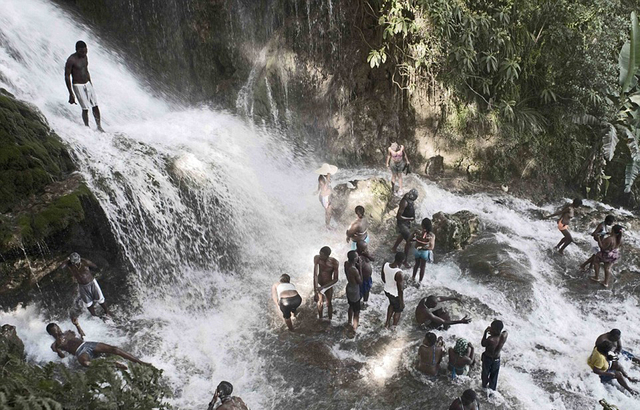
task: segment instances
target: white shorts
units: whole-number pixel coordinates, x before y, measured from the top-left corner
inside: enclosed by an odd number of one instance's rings
[[[83,110],[87,110],[91,107],[96,107],[98,104],[97,98],[93,87],[91,82],[88,82],[84,84],[73,84],[73,88],[77,101]]]
[[[105,299],[98,283],[95,279],[93,281],[85,285],[79,284],[79,292],[80,296],[86,307],[91,307],[96,300],[99,304],[103,304],[105,301]]]

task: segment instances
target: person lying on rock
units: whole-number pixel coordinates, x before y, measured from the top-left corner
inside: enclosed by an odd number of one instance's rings
[[[415,317],[418,324],[423,325],[428,329],[438,329],[447,330],[451,325],[462,324],[467,324],[471,322],[471,319],[466,314],[461,320],[451,320],[449,312],[439,303],[449,301],[456,301],[462,304],[461,299],[454,297],[449,297],[430,295],[421,299],[415,311]]]
[[[217,400],[220,399],[221,404],[217,408],[217,410],[249,410],[247,406],[242,399],[236,396],[231,396],[233,389],[232,384],[226,381],[223,381],[219,383],[212,399],[208,406],[208,410],[214,410]]]
[[[630,359],[634,364],[640,364],[640,359],[637,358],[630,352],[622,349],[621,338],[621,331],[618,329],[612,329],[612,330],[599,336],[595,342],[595,346],[606,340],[610,341],[613,345],[613,353],[617,354],[621,354]]]
[[[144,365],[150,366],[151,364],[142,361],[128,353],[116,347],[102,343],[85,341],[83,337],[78,338],[74,332],[70,330],[63,332],[56,323],[49,323],[46,328],[47,332],[56,340],[51,346],[51,349],[58,354],[61,359],[65,357],[64,351],[74,355],[82,366],[89,367],[92,361],[99,354],[111,354],[116,355],[133,362]],[[127,368],[123,363],[116,363],[116,367],[126,371]]]
[[[351,243],[351,250],[357,250],[357,242],[362,241],[369,243],[368,228],[368,220],[364,218],[365,214],[365,208],[359,205],[355,207],[355,211],[357,218],[350,226],[346,232],[346,240]]]
[[[416,368],[423,373],[435,379],[439,370],[441,362],[445,354],[445,346],[442,337],[437,338],[435,334],[431,332],[428,332],[418,350],[418,363]]]
[[[404,195],[401,201],[400,201],[396,217],[398,237],[391,249],[393,253],[398,251],[396,250],[403,240],[405,240],[404,254],[408,256],[411,245],[412,228],[411,227],[412,222],[415,221],[415,201],[418,197],[418,193],[416,189],[411,189],[408,193]],[[404,268],[410,268],[405,259]]]
[[[632,382],[636,382],[637,380],[630,378],[618,362],[617,357],[613,352],[614,345],[608,340],[604,340],[597,345],[593,350],[591,356],[588,358],[587,363],[591,368],[600,378],[601,383],[608,384],[615,380],[625,389],[633,394],[637,394],[637,392],[630,387],[627,382],[627,379]]]
[[[81,258],[79,254],[75,252],[70,255],[68,260],[62,263],[59,268],[66,268],[71,272],[78,284],[78,289],[81,297],[86,307],[93,316],[97,316],[95,309],[94,302],[100,304],[104,311],[106,316],[111,316],[106,304],[104,296],[98,283],[91,273],[91,269],[97,269],[97,266],[92,262],[86,259]]]
[[[604,239],[610,231],[610,227],[615,221],[615,217],[612,215],[607,215],[604,221],[597,225],[597,226],[591,235],[596,242],[595,246],[592,249],[592,256],[579,267],[583,271],[587,271],[587,264],[591,270],[594,267],[596,254],[601,250],[598,244],[598,238]]]
[[[573,242],[572,236],[569,231],[569,226],[570,220],[575,216],[575,210],[583,205],[581,199],[575,198],[572,203],[565,206],[560,211],[545,217],[544,219],[549,219],[555,216],[561,216],[557,223],[559,231],[563,234],[563,237],[558,244],[554,248],[562,255],[567,246]]]
[[[326,246],[321,248],[319,254],[314,257],[314,293],[315,291],[314,301],[317,302],[318,315],[319,319],[323,319],[323,311],[325,300],[327,305],[327,311],[328,319],[332,320],[333,310],[332,304],[333,288],[337,283],[338,279],[339,263],[335,258],[331,257],[331,248]]]
[[[375,260],[368,251],[368,244],[364,241],[359,241],[357,244],[357,256],[356,265],[362,277],[362,282],[360,285],[360,295],[362,299],[362,309],[365,309],[367,304],[373,283],[372,276],[372,267],[370,262]]]
[[[427,262],[432,263],[434,262],[433,250],[435,245],[435,236],[432,231],[432,221],[428,218],[424,218],[421,223],[422,230],[414,233],[412,241],[415,241],[415,252],[414,250],[415,264],[413,270],[412,280],[415,280],[418,269],[420,269],[419,281],[422,282],[424,275]]]
[[[282,312],[285,323],[290,331],[294,330],[291,318],[292,314],[296,315],[296,311],[303,302],[294,285],[290,283],[290,276],[286,274],[281,275],[278,283],[273,284],[272,289],[272,298],[275,304],[280,310]]]

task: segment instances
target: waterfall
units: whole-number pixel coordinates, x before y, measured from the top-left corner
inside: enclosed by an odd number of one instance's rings
[[[438,263],[428,268],[426,284],[406,288],[406,310],[396,334],[380,330],[388,302],[380,290],[379,270],[390,244],[379,242],[380,255],[374,267],[374,291],[355,340],[343,336],[346,308],[342,268],[336,294],[334,324],[316,325],[310,296],[312,291],[312,258],[322,246],[329,245],[340,262],[346,259],[345,226],[325,231],[323,212],[314,193],[316,159],[287,147],[280,135],[253,127],[240,118],[205,107],[189,107],[172,104],[150,92],[144,78],[136,78],[127,67],[127,58],[108,50],[92,31],[46,0],[3,0],[0,16],[0,86],[38,107],[75,156],[81,172],[105,211],[121,248],[133,267],[131,299],[117,308],[125,322],[114,327],[86,317],[83,324],[88,339],[122,345],[163,370],[176,395],[172,402],[179,409],[204,408],[219,380],[229,380],[250,408],[370,409],[445,407],[469,385],[479,391],[478,373],[455,384],[441,379],[435,383],[416,373],[413,364],[424,332],[412,325],[413,309],[426,292],[460,296],[468,303],[454,310],[454,316],[469,312],[474,322],[440,333],[450,346],[457,336],[471,340],[479,355],[482,332],[494,318],[501,318],[511,335],[504,349],[498,394],[491,399],[495,408],[548,409],[595,408],[597,399],[605,397],[623,409],[639,408],[640,402],[600,383],[585,365],[596,336],[614,327],[622,329],[624,344],[640,352],[638,297],[591,289],[573,267],[588,256],[584,246],[571,245],[564,260],[548,251],[560,238],[552,223],[538,219],[537,212],[552,210],[501,194],[456,195],[431,182],[409,177],[407,184],[420,188],[418,217],[469,209],[478,215],[486,233],[478,242],[503,260],[497,263],[517,263],[525,269],[513,272],[513,281],[501,279],[492,271],[485,277],[470,275],[459,258],[436,255]],[[80,38],[88,43],[89,67],[102,112],[105,135],[84,127],[78,106],[70,106],[62,76],[64,63]],[[49,314],[34,304],[9,312],[0,312],[0,323],[16,324],[18,335],[24,340],[28,359],[40,363],[57,360],[44,329]],[[305,301],[302,320],[312,323],[308,333],[288,334],[270,299],[270,286],[283,273],[289,273]],[[265,63],[263,49],[237,101],[244,113],[252,113],[250,91]],[[341,170],[333,183],[389,175],[374,169]],[[627,233],[628,246],[639,246],[638,232]],[[580,244],[591,243],[586,231],[574,233]],[[310,0],[305,3],[311,33]]]

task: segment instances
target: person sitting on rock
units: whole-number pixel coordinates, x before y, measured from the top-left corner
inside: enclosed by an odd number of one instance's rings
[[[97,266],[92,262],[86,259],[81,258],[79,254],[75,252],[70,255],[68,260],[64,262],[59,268],[67,268],[71,272],[78,284],[79,295],[92,316],[98,316],[95,310],[94,302],[100,304],[103,309],[106,316],[111,316],[106,304],[104,296],[98,283],[91,273],[91,269],[97,269]]]
[[[583,271],[587,271],[587,264],[590,269],[594,267],[596,254],[601,250],[598,244],[598,238],[604,239],[609,232],[609,228],[615,221],[615,217],[612,215],[607,215],[604,221],[597,225],[597,226],[591,235],[594,239],[596,241],[596,245],[592,249],[593,255],[579,267]]]
[[[610,341],[613,345],[613,352],[616,354],[621,354],[629,359],[636,364],[640,364],[640,359],[636,358],[631,352],[622,349],[621,338],[621,331],[618,329],[612,329],[612,330],[599,336],[595,342],[595,346],[606,340]]]
[[[630,388],[626,380],[636,382],[636,380],[629,377],[617,360],[617,356],[612,353],[614,346],[609,340],[603,340],[594,348],[590,357],[588,358],[587,363],[595,373],[599,375],[601,383],[610,383],[615,379],[623,388],[636,395],[636,391]]]
[[[456,301],[462,304],[461,299],[454,297],[447,297],[431,295],[421,299],[415,311],[415,317],[418,324],[423,325],[428,329],[440,329],[447,330],[451,325],[462,324],[467,324],[471,322],[471,319],[466,314],[461,320],[451,320],[450,315],[446,309],[440,305],[441,302],[452,301]]]
[[[368,222],[366,218],[364,218],[365,214],[365,208],[359,205],[355,207],[355,211],[357,218],[350,226],[346,232],[346,240],[351,243],[351,250],[357,250],[357,242],[362,241],[369,243],[368,228]]]
[[[386,160],[386,167],[389,168],[392,174],[391,180],[392,188],[392,193],[395,194],[395,183],[397,178],[398,184],[398,193],[402,196],[403,184],[403,177],[402,173],[406,166],[410,164],[403,145],[399,145],[394,141],[388,149],[388,154]]]
[[[217,400],[220,399],[221,405],[217,407],[217,410],[249,410],[247,406],[242,399],[236,396],[231,396],[233,389],[232,384],[226,381],[221,381],[217,387],[213,397],[211,401],[208,406],[208,410],[214,410]]]
[[[418,197],[418,193],[416,189],[412,189],[406,194],[405,194],[400,202],[396,217],[398,237],[391,249],[393,253],[397,252],[397,248],[404,239],[405,241],[404,255],[408,255],[410,251],[412,231],[411,224],[415,219],[415,201]],[[410,268],[405,259],[404,268]]]
[[[458,338],[454,348],[449,348],[448,353],[449,358],[448,367],[452,380],[453,379],[460,375],[468,375],[471,366],[475,365],[474,349],[473,345],[463,338]]]
[[[437,376],[443,356],[444,358],[445,350],[444,341],[441,337],[437,338],[435,334],[431,332],[428,332],[418,350],[418,363],[416,368],[423,373],[434,378]]]
[[[594,276],[589,278],[595,282],[599,282],[600,264],[603,263],[605,272],[604,282],[600,282],[603,287],[608,288],[610,284],[611,268],[616,263],[620,256],[619,252],[619,248],[622,242],[623,227],[619,225],[615,225],[607,238],[603,239],[599,236],[597,239],[601,250],[595,255],[594,268]]]
[[[575,213],[575,209],[582,206],[582,200],[578,198],[575,198],[572,203],[565,206],[560,211],[553,214],[547,216],[545,219],[551,218],[555,216],[561,216],[557,223],[559,231],[563,234],[563,237],[554,249],[558,250],[559,253],[562,254],[568,245],[572,243],[573,241],[572,237],[569,231],[569,226],[570,220],[574,217]]]
[[[281,275],[278,283],[273,284],[272,289],[272,298],[275,304],[280,310],[282,312],[285,323],[290,331],[294,330],[291,318],[293,312],[294,316],[298,307],[302,304],[302,300],[294,285],[290,283],[290,276],[286,274]]]
[[[455,399],[450,406],[448,410],[480,410],[480,408],[475,391],[471,389],[466,389],[460,397]]]
[[[113,354],[136,363],[150,366],[150,364],[142,361],[130,354],[116,347],[104,343],[84,341],[82,337],[78,338],[74,332],[70,330],[62,332],[59,326],[55,323],[49,323],[46,328],[47,332],[56,340],[50,347],[61,358],[66,357],[63,352],[67,352],[75,356],[80,364],[85,367],[89,367],[92,361],[99,354]],[[124,364],[116,363],[116,367],[125,370],[128,369]]]
[[[424,276],[426,264],[427,262],[432,263],[434,262],[433,251],[435,244],[435,236],[432,232],[432,221],[428,218],[424,218],[421,223],[422,229],[421,231],[414,233],[413,240],[416,244],[414,253],[415,263],[413,270],[412,280],[415,280],[416,275],[419,267],[420,271],[419,281],[422,282]]]

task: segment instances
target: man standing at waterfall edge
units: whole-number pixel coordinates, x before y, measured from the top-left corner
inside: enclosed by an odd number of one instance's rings
[[[332,319],[333,309],[332,305],[333,287],[338,281],[339,262],[331,256],[331,250],[327,245],[320,249],[319,255],[314,256],[314,293],[315,291],[314,301],[317,302],[317,306],[319,319],[323,319],[323,310],[325,299],[327,304],[328,318],[330,321]]]
[[[90,269],[97,269],[97,266],[92,262],[86,259],[82,259],[78,253],[75,252],[70,255],[68,259],[59,266],[59,269],[67,268],[72,273],[78,284],[79,295],[92,316],[98,316],[95,310],[94,302],[100,304],[104,311],[106,316],[111,316],[106,304],[104,296],[97,281],[93,276]]]
[[[67,59],[65,66],[65,81],[69,94],[69,104],[75,104],[77,100],[82,109],[82,118],[85,125],[89,127],[88,109],[91,107],[97,125],[97,129],[102,132],[100,113],[96,96],[88,69],[87,44],[83,41],[76,42],[76,52]]]

